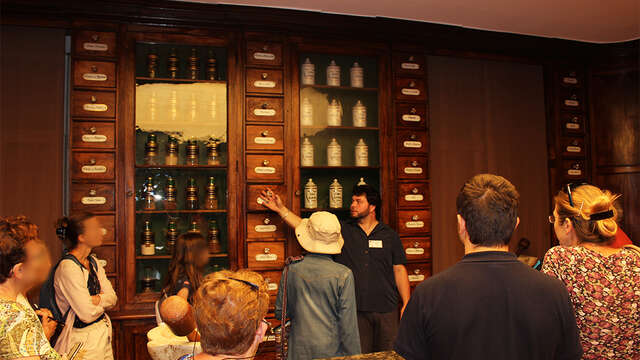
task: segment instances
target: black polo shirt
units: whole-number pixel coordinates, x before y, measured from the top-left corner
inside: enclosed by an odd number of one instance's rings
[[[346,221],[341,221],[342,233],[344,240],[344,245],[341,253],[335,257],[335,261],[340,263],[350,268],[354,274],[356,293],[357,307],[358,311],[383,313],[390,312],[398,307],[399,295],[394,276],[393,265],[406,264],[406,259],[401,241],[395,231],[386,224],[378,223],[368,237],[354,218]]]
[[[428,359],[529,359],[533,360],[556,359],[581,359],[582,353],[573,307],[564,284],[558,280],[534,270],[518,261],[515,254],[496,251],[468,254],[458,263],[445,271],[428,279],[419,285],[413,293],[402,318],[394,349],[407,360]]]

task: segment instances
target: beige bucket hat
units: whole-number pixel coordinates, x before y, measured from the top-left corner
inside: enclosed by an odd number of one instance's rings
[[[307,251],[312,253],[329,254],[340,254],[345,241],[341,235],[341,226],[337,217],[333,214],[323,211],[313,213],[309,218],[302,219],[302,221],[295,229],[296,236],[301,246]]]

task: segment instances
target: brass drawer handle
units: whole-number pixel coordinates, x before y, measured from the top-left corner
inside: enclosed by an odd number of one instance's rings
[[[417,113],[417,109],[414,107],[413,106],[410,110],[411,115],[412,114],[416,114]]]
[[[261,136],[265,137],[268,136],[269,132],[268,130],[265,130],[261,132]]]
[[[266,226],[267,225],[272,221],[268,218],[264,218],[263,222]]]
[[[96,97],[92,95],[90,99],[90,100],[92,103],[96,103],[97,102],[97,98]]]
[[[262,80],[267,79],[268,75],[268,73],[264,72],[261,74],[261,78],[264,79]]]
[[[262,109],[267,109],[268,107],[268,103],[263,103],[261,106]]]
[[[417,221],[419,218],[419,216],[417,215],[413,215],[411,219],[414,221]]]
[[[264,254],[269,254],[270,252],[270,248],[264,248]]]
[[[420,190],[416,187],[415,187],[410,191],[414,194],[417,194],[419,191]]]
[[[418,248],[420,244],[418,243],[420,242],[414,242],[414,248]]]
[[[413,140],[417,139],[417,135],[413,134],[411,134],[410,137],[411,140]]]
[[[94,34],[91,36],[91,40],[94,42],[97,42],[99,39],[100,38],[98,34]]]
[[[97,72],[98,70],[97,66],[93,65],[92,65],[90,69],[91,69],[92,72]]]
[[[412,88],[416,86],[416,83],[413,81],[412,80],[409,84],[409,88],[410,87]]]
[[[414,159],[411,163],[412,166],[414,167],[418,166],[418,162],[415,160]]]
[[[97,191],[94,189],[90,189],[89,191],[89,195],[91,196],[95,196],[97,195]]]
[[[268,161],[270,160],[263,160],[262,164],[264,165],[262,166],[268,166],[270,162]]]
[[[415,269],[414,272],[414,274],[418,275],[419,273],[420,275],[421,271],[420,269]]]
[[[95,165],[97,163],[96,159],[92,158],[88,160],[88,165]]]
[[[97,132],[97,128],[92,126],[92,127],[89,128],[85,131],[91,134],[96,134]]]

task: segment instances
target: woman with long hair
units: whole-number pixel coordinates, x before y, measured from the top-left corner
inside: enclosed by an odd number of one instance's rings
[[[554,214],[548,218],[561,245],[549,250],[545,256],[542,271],[563,281],[567,287],[574,307],[585,359],[640,359],[640,276],[640,253],[637,247],[627,245],[622,248],[612,247],[618,228],[619,211],[614,204],[619,196],[591,185],[582,183],[568,185],[554,197]]]
[[[56,224],[56,234],[63,241],[67,251],[55,270],[54,278],[55,300],[62,314],[66,314],[65,326],[54,347],[60,352],[66,353],[72,344],[83,343],[84,359],[113,359],[113,354],[111,341],[112,335],[111,322],[105,311],[113,307],[117,301],[117,297],[103,267],[91,253],[93,248],[102,245],[103,237],[103,228],[97,217],[89,213],[82,213],[59,219]]]
[[[163,288],[163,297],[177,295],[182,297],[191,303],[193,295],[203,281],[203,271],[209,261],[208,247],[205,239],[199,232],[188,232],[178,236]]]

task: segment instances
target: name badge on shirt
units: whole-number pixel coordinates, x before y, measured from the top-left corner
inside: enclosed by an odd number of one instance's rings
[[[369,240],[369,248],[383,248],[383,245],[382,240]]]

